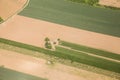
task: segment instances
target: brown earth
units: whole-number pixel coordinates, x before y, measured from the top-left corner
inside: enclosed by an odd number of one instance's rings
[[[1,16],[3,20],[5,20],[12,16],[18,12],[23,8],[24,5],[25,7],[25,3],[26,4],[28,0],[0,0],[0,18]]]
[[[99,0],[99,4],[109,6],[116,7],[120,8],[120,0]]]
[[[63,40],[71,42],[88,46],[95,48],[96,48],[109,51],[112,52],[119,53],[120,55],[120,38],[118,37],[110,36],[97,33],[83,30],[70,27],[69,27],[62,25],[57,24],[44,21],[40,20],[38,20],[21,16],[17,15],[11,19],[7,21],[7,22],[0,25],[0,37],[16,41],[21,42],[28,44],[29,44],[42,47],[44,46],[44,41],[45,37],[49,37],[52,41],[57,40],[55,39],[59,38]]]

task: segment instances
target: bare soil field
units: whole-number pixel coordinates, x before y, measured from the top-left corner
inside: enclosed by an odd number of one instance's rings
[[[79,44],[85,45],[91,47],[96,48],[113,52],[118,53],[120,54],[120,39],[119,37],[115,37],[101,34],[93,32],[82,30],[74,28],[69,27],[62,25],[57,24],[44,21],[30,18],[25,17],[17,15],[11,19],[7,21],[7,22],[0,25],[0,37],[16,41],[33,45],[43,47],[44,45],[44,41],[45,37],[48,37],[53,41],[59,38],[63,40]]]
[[[120,0],[99,0],[99,4],[109,6],[116,7],[120,8]]]
[[[72,67],[64,65],[59,63],[55,63],[54,65],[49,65],[45,63],[48,62],[44,59],[40,59],[26,55],[21,54],[14,52],[9,51],[1,49],[0,50],[0,66],[2,65],[6,68],[12,69],[18,71],[29,74],[40,77],[49,79],[50,80],[117,80],[117,79],[102,75],[80,69],[79,69]]]
[[[12,16],[22,9],[25,4],[27,1],[28,0],[0,0],[0,18],[1,16],[3,20],[5,20]]]

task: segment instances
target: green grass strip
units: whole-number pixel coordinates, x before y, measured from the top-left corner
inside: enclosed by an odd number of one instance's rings
[[[46,79],[45,79],[38,77],[27,74],[20,72],[9,69],[2,67],[0,67],[0,80],[48,80]]]
[[[120,60],[120,55],[115,53],[110,52],[97,49],[88,47],[87,46],[79,45],[77,44],[64,41],[60,42],[63,43],[60,45],[64,46],[69,47],[76,50],[87,52],[91,54],[93,54],[106,57],[118,60]]]
[[[89,65],[100,68],[106,70],[112,71],[118,73],[120,73],[120,63],[115,62],[107,60],[100,58],[95,57],[81,53],[71,50],[70,50],[63,48],[58,48],[58,46],[56,51],[54,51],[48,50],[43,48],[37,47],[30,45],[22,43],[9,40],[1,38],[0,37],[0,42],[3,43],[18,47],[26,49],[35,51],[49,55],[59,57],[59,58],[71,60],[73,62],[77,62]]]

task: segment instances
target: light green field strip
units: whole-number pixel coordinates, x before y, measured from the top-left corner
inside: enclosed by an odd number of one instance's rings
[[[30,0],[30,1],[29,5],[18,15],[21,15],[33,18],[44,20],[51,22],[52,22],[65,25],[72,27],[78,28],[81,29],[87,30],[104,34],[120,37],[120,21],[120,10],[114,10],[102,8],[99,8],[86,5],[74,3],[66,0]]]

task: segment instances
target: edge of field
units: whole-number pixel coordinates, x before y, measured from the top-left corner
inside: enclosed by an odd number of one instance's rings
[[[29,3],[30,0],[27,0],[25,4],[24,4],[22,8],[21,8],[12,15],[5,20],[1,21],[0,24],[4,23],[5,22],[11,18],[13,16],[17,14],[23,10]]]

